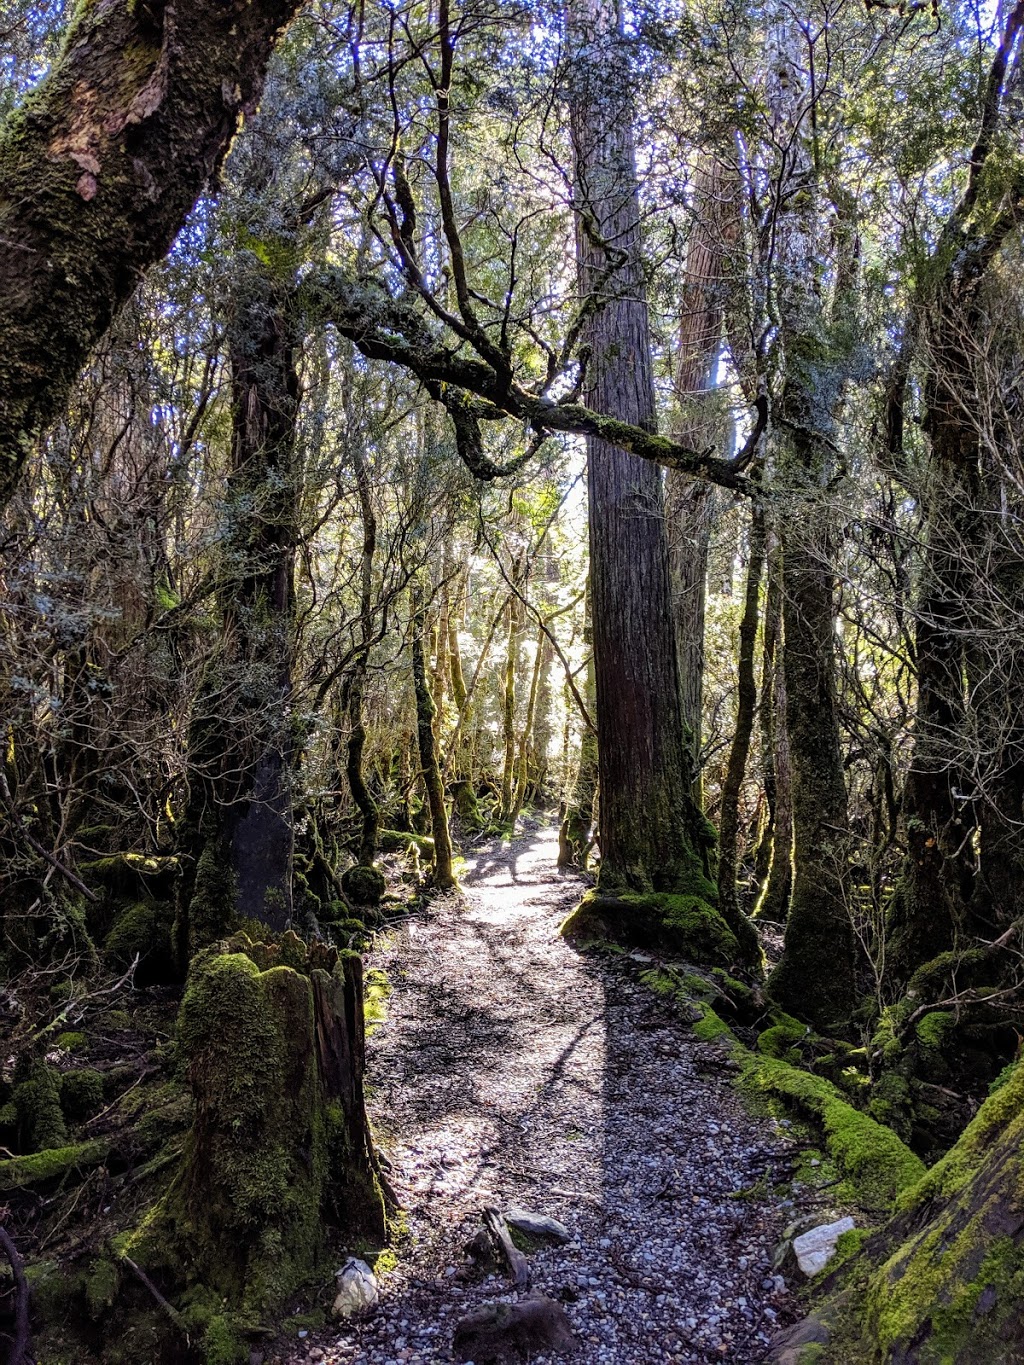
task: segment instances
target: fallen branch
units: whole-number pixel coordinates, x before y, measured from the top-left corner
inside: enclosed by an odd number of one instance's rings
[[[4,1228],[0,1227],[0,1247],[8,1260],[13,1274],[16,1298],[15,1319],[15,1333],[8,1358],[8,1365],[23,1365],[29,1341],[29,1286],[25,1276],[23,1264],[12,1239]]]

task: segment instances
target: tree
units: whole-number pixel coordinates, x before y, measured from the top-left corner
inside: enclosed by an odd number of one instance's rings
[[[0,507],[7,503],[33,442],[60,411],[85,360],[135,290],[144,271],[165,255],[201,192],[213,182],[243,115],[255,109],[274,45],[295,10],[294,0],[259,0],[238,13],[197,0],[187,0],[184,6],[111,7],[82,3],[74,12],[60,53],[46,78],[5,121],[0,132],[0,235],[6,243],[0,267],[0,329],[5,341],[0,371]]]

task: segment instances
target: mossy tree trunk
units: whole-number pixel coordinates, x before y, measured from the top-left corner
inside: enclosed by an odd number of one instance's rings
[[[503,752],[501,792],[498,820],[503,824],[515,819],[513,808],[516,782],[517,738],[516,732],[517,680],[524,609],[518,593],[512,593],[508,605],[508,627],[506,639],[506,655],[503,673],[501,714],[502,718]],[[513,567],[513,581],[520,591],[525,583],[524,565],[516,563]]]
[[[350,430],[357,432],[351,451],[363,529],[360,569],[360,600],[359,645],[346,686],[346,710],[350,729],[347,748],[346,773],[353,798],[361,817],[361,825],[358,860],[364,866],[371,866],[376,856],[380,819],[378,806],[365,781],[363,762],[366,734],[363,718],[363,695],[373,633],[373,570],[377,539],[377,525],[367,464],[356,426],[350,424]]]
[[[579,762],[571,788],[566,791],[561,803],[557,866],[586,872],[595,818],[595,807],[598,796],[598,739],[596,731],[584,723],[580,741]],[[586,667],[585,700],[591,715],[596,713],[595,682],[592,653]],[[572,703],[571,695],[566,684],[565,695],[567,736]],[[590,634],[589,625],[585,627],[584,638],[589,644]]]
[[[456,885],[443,779],[437,757],[434,729],[435,710],[427,675],[424,644],[426,628],[426,610],[421,587],[415,583],[410,592],[412,610],[411,633],[411,658],[416,710],[417,740],[421,775],[427,796],[431,833],[434,840],[434,881],[439,888],[446,889]]]
[[[821,1360],[898,1361],[913,1365],[936,1361],[957,1365],[1012,1365],[1024,1356],[1024,1194],[1020,1154],[1024,1137],[1024,1068],[1018,1065],[1003,1087],[988,1099],[950,1152],[900,1198],[897,1215],[860,1245],[856,1256],[823,1286],[829,1296],[816,1312],[831,1339],[822,1345]]]
[[[769,553],[762,654],[762,691],[760,711],[762,765],[768,817],[756,859],[760,890],[755,913],[770,921],[781,922],[787,915],[792,882],[792,814],[789,746],[785,718],[785,679],[781,664],[782,597],[781,592],[781,551],[777,543]]]
[[[221,589],[226,638],[236,649],[231,676],[237,683],[233,720],[238,751],[228,754],[242,779],[238,797],[225,812],[224,827],[237,886],[237,911],[282,930],[291,922],[293,848],[291,695],[294,639],[294,561],[298,535],[299,473],[294,455],[299,398],[297,331],[292,313],[292,278],[276,275],[253,258],[243,263],[236,285],[229,334],[232,386],[232,468],[228,498],[227,563]]]
[[[178,946],[185,958],[226,931],[235,916],[256,919],[279,931],[291,923],[294,837],[292,801],[293,736],[291,710],[294,619],[294,560],[298,534],[299,474],[294,456],[299,399],[297,322],[293,312],[294,282],[288,264],[295,258],[291,236],[273,234],[272,267],[254,253],[240,250],[234,260],[227,328],[231,381],[231,460],[219,551],[217,595],[222,621],[221,640],[194,709],[189,757],[193,777],[184,835],[193,864],[179,891]],[[265,146],[263,160],[246,168],[258,185],[270,183]]]
[[[692,796],[694,771],[683,721],[672,611],[661,474],[658,470],[597,436],[587,436],[591,602],[599,743],[601,884],[606,891],[688,889],[703,872],[707,839],[705,822]],[[584,332],[590,355],[584,399],[595,410],[653,431],[655,414],[648,317],[639,240],[639,209],[632,124],[629,66],[614,6],[595,0],[576,0],[568,13],[577,248],[581,294],[589,313]]]
[[[805,38],[794,21],[781,23],[773,34],[767,96],[774,123],[787,148],[776,207],[772,286],[778,311],[785,369],[774,451],[777,481],[786,494],[779,521],[782,555],[783,664],[786,688],[786,719],[791,765],[793,824],[793,881],[783,954],[768,984],[772,995],[786,1010],[824,1029],[847,1020],[855,998],[855,952],[848,891],[848,815],[836,695],[835,622],[830,511],[826,498],[834,473],[837,425],[848,361],[854,303],[852,223],[841,241],[831,294],[825,297],[817,281],[825,272],[824,216],[808,111],[815,96],[806,86]]]
[[[855,999],[854,940],[849,899],[847,802],[835,689],[835,615],[832,574],[825,521],[818,521],[816,537],[807,540],[808,520],[806,507],[799,527],[791,524],[784,544],[783,601],[786,723],[790,754],[793,825],[793,877],[783,954],[768,983],[771,994],[787,1011],[824,1029],[846,1022]]]
[[[510,819],[514,824],[524,804],[530,779],[531,757],[534,751],[536,723],[541,672],[544,660],[544,646],[547,641],[543,628],[538,628],[533,664],[530,673],[530,685],[523,728],[518,744],[516,782]]]
[[[673,433],[674,439],[700,449],[720,442],[722,424],[708,406],[722,336],[728,217],[726,177],[720,160],[706,156],[696,168],[694,179],[694,222],[687,245],[686,276],[681,301],[676,370],[676,397],[680,410]],[[695,773],[699,769],[702,723],[707,560],[717,500],[713,485],[669,469],[665,479],[665,506],[672,594],[684,719]]]
[[[293,0],[256,0],[240,9],[191,0],[174,5],[103,5],[84,0],[73,9],[62,49],[47,76],[0,127],[0,323],[0,506],[6,505],[33,442],[60,411],[84,362],[135,290],[142,272],[165,255],[197,198],[213,181],[243,115],[254,109],[274,44],[297,7]]]
[[[1019,62],[1024,5],[1011,9],[985,84],[977,137],[963,194],[947,218],[920,281],[912,315],[913,342],[923,341],[925,429],[930,441],[930,461],[918,492],[926,520],[925,558],[916,613],[915,656],[918,695],[912,761],[904,792],[902,824],[907,853],[889,913],[887,959],[896,978],[905,982],[916,967],[959,941],[972,888],[975,803],[956,795],[979,796],[974,777],[965,782],[960,749],[965,732],[965,640],[977,629],[973,588],[984,602],[990,566],[977,556],[983,540],[981,438],[978,373],[986,337],[986,308],[980,296],[1000,247],[1016,229],[1024,194],[1019,158],[1002,156],[1001,126],[1014,117],[1005,100]],[[1009,754],[994,784],[1008,783],[989,808],[992,855],[1001,847],[1002,799],[1014,801],[1019,759]],[[904,377],[889,405],[890,443],[901,469]],[[987,705],[982,729],[1005,728],[998,703]],[[1011,668],[1004,700],[1015,710],[1018,684]],[[1019,823],[1020,806],[1009,817]],[[1000,392],[996,411],[1004,410]]]

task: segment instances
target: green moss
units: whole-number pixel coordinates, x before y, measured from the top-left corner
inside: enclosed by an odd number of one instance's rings
[[[940,1050],[948,1040],[955,1027],[956,1021],[952,1013],[944,1011],[932,1011],[920,1018],[915,1025],[916,1038],[922,1047],[932,1050]]]
[[[868,1111],[877,1121],[890,1127],[905,1141],[909,1139],[912,1127],[913,1099],[909,1082],[899,1071],[885,1071],[871,1088]]]
[[[386,973],[379,969],[370,969],[366,974],[364,980],[364,1018],[367,1037],[385,1020],[387,1003],[391,993],[391,984]]]
[[[87,881],[92,880],[121,895],[166,897],[170,895],[179,872],[178,859],[173,857],[152,857],[131,853],[122,853],[82,863],[81,867]]]
[[[93,1262],[85,1278],[85,1296],[90,1315],[94,1320],[102,1317],[114,1304],[120,1284],[120,1273],[117,1266],[111,1259],[100,1258]]]
[[[800,1043],[804,1042],[811,1032],[808,1026],[788,1016],[782,1016],[782,1020],[766,1030],[757,1037],[757,1049],[765,1056],[771,1058],[780,1058],[795,1063],[799,1063],[800,1055],[796,1048]]]
[[[379,904],[386,890],[386,880],[377,867],[357,865],[347,869],[341,879],[342,889],[351,900],[358,904],[371,906]]]
[[[33,1154],[0,1161],[0,1191],[6,1191],[56,1180],[73,1171],[97,1165],[106,1159],[109,1152],[109,1144],[102,1138],[78,1144],[50,1149]]]
[[[722,1019],[708,1006],[704,1004],[702,1018],[696,1021],[692,1026],[693,1034],[703,1041],[710,1042],[721,1039],[734,1039],[732,1032]]]
[[[857,1198],[866,1206],[878,1212],[888,1212],[900,1193],[911,1188],[924,1174],[924,1165],[892,1131],[851,1106],[828,1080],[801,1070],[782,1060],[756,1057],[744,1051],[741,1062],[745,1084],[756,1092],[768,1092],[784,1098],[821,1123],[829,1152],[851,1184]]]
[[[962,985],[975,984],[973,977],[977,970],[988,965],[989,957],[984,948],[943,952],[918,968],[911,977],[906,992],[907,997],[918,1002],[945,997],[954,981],[959,981]]]
[[[24,1076],[14,1088],[13,1099],[17,1112],[20,1143],[23,1149],[44,1150],[63,1146],[67,1140],[67,1131],[60,1101],[60,1076],[56,1069],[37,1059],[27,1065]],[[84,1041],[84,1035],[76,1035]]]
[[[1003,1087],[1011,1079],[1018,1064],[1017,1062],[1013,1062],[1002,1068],[1002,1069],[989,1085],[989,1095],[993,1095]]]
[[[182,1275],[184,1266],[244,1320],[279,1307],[289,1295],[316,1275],[326,1252],[327,1210],[371,1215],[371,1204],[382,1229],[380,1194],[349,1148],[349,1132],[339,1104],[325,1100],[320,1076],[313,1004],[314,983],[333,1009],[344,1011],[348,1002],[344,960],[338,961],[333,978],[317,967],[309,976],[288,965],[274,965],[263,971],[245,952],[206,951],[193,959],[179,1017],[178,1042],[195,1100],[195,1120],[186,1142],[180,1180],[134,1240],[141,1256],[157,1264],[171,1255],[173,1274]],[[254,951],[269,952],[270,945],[250,945]]]
[[[229,1315],[221,1313],[210,1318],[203,1335],[203,1348],[205,1365],[241,1365],[249,1360],[249,1349],[244,1339],[237,1329]]]
[[[228,933],[234,925],[236,916],[237,885],[231,867],[226,840],[211,836],[206,841],[196,866],[195,881],[187,912],[188,935],[187,944],[189,957]]]
[[[434,855],[434,840],[430,837],[418,834],[394,830],[381,830],[379,836],[379,847],[384,852],[407,852],[414,851],[425,860],[432,860]]]
[[[59,1034],[56,1040],[56,1047],[63,1051],[70,1053],[80,1052],[88,1047],[88,1039],[85,1033],[80,1031],[69,1031]]]
[[[932,1167],[916,1185],[906,1191],[900,1202],[900,1208],[914,1208],[929,1200],[952,1197],[971,1180],[988,1158],[993,1145],[1006,1128],[1024,1111],[1024,1068],[1018,1067],[998,1090],[987,1099],[952,1149]]]
[[[671,894],[626,892],[612,897],[598,890],[586,894],[579,906],[562,925],[562,934],[585,942],[608,939],[666,952],[697,964],[727,965],[741,958],[740,946],[718,911],[697,893]]]
[[[60,1100],[62,1111],[69,1122],[78,1123],[90,1118],[102,1107],[104,1082],[102,1073],[92,1068],[83,1068],[63,1073],[60,1085]]]
[[[181,979],[174,955],[172,943],[173,907],[167,902],[139,901],[125,907],[116,917],[104,943],[104,954],[115,969],[125,970],[138,958],[135,979],[138,985],[170,984]]]

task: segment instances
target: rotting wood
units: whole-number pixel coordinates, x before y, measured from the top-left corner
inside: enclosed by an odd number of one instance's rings
[[[482,1216],[485,1227],[506,1261],[515,1286],[519,1290],[527,1290],[530,1280],[530,1275],[528,1259],[513,1243],[505,1218],[497,1208],[489,1207],[484,1209]]]

